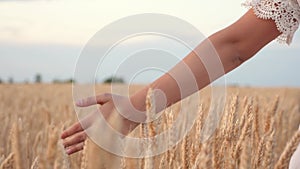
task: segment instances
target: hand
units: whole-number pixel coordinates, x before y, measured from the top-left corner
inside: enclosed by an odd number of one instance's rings
[[[102,105],[99,110],[102,114],[104,118],[111,126],[113,128],[119,132],[124,135],[128,134],[142,122],[145,121],[146,117],[145,113],[137,111],[132,105],[131,107],[131,100],[127,97],[106,93],[94,97],[90,97],[76,102],[76,106],[81,107],[85,107],[97,104]],[[79,151],[83,149],[84,143],[87,137],[85,130],[91,127],[97,114],[91,113],[79,122],[75,123],[67,129],[61,134],[61,139],[63,139],[63,144],[66,150],[67,154],[72,154]]]

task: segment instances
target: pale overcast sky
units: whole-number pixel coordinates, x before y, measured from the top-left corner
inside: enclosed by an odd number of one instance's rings
[[[247,10],[240,4],[244,1],[239,0],[217,1],[211,1],[193,0],[189,1],[177,0],[165,0],[161,1],[155,0],[111,0],[107,1],[87,0],[0,0],[0,78],[6,80],[11,77],[20,82],[25,80],[32,81],[35,73],[41,73],[44,80],[49,82],[53,79],[63,79],[72,77],[76,63],[76,60],[84,46],[94,34],[106,25],[124,17],[136,14],[145,13],[158,13],[170,15],[183,19],[193,25],[205,35],[207,36],[229,25],[238,19]],[[285,45],[281,45],[274,42],[267,46],[252,59],[239,68],[226,76],[228,84],[263,86],[300,86],[300,80],[299,76],[300,68],[300,34],[298,30],[295,36],[293,43],[289,46]],[[146,83],[152,81],[154,77],[144,75],[138,82]],[[111,73],[106,71],[106,75],[98,75],[100,80]],[[168,62],[167,58],[159,62]]]

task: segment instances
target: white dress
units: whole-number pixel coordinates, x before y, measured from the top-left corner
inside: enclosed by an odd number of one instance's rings
[[[289,44],[291,43],[294,35],[299,26],[300,20],[300,0],[246,0],[246,1],[243,5],[253,9],[258,18],[267,19],[271,19],[275,21],[278,30],[283,33],[277,38],[280,42],[283,42]],[[291,158],[289,165],[289,169],[300,169],[300,144],[297,149]],[[300,131],[300,127],[299,125],[299,129]]]
[[[277,38],[279,42],[283,42],[289,44],[292,42],[292,39],[296,30],[298,29],[300,21],[300,0],[246,0],[246,1],[243,5],[253,9],[258,18],[267,19],[271,19],[275,21],[277,28],[282,34]]]

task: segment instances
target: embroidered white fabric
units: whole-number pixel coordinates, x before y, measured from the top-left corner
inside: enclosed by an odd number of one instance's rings
[[[278,30],[282,33],[277,39],[280,42],[290,44],[292,41],[294,34],[298,28],[299,27],[300,19],[300,0],[245,0],[247,1],[241,5],[254,9],[253,10],[255,14],[256,14],[258,18],[267,19],[271,19],[275,21]]]

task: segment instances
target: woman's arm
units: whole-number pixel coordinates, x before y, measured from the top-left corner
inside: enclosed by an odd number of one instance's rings
[[[201,43],[198,47],[175,66],[171,70],[149,85],[136,93],[130,97],[131,104],[139,111],[145,111],[146,107],[146,96],[149,89],[160,90],[165,96],[166,103],[157,106],[159,111],[198,91],[206,86],[214,80],[226,73],[234,69],[250,58],[263,47],[278,36],[280,35],[273,20],[268,20],[258,19],[255,15],[252,10],[250,10],[236,22],[228,27],[212,35],[205,41]],[[65,140],[63,142],[68,154],[70,154],[79,151],[83,148],[83,143],[87,136],[83,129],[90,127],[89,122],[86,122],[84,128],[79,121],[77,122],[62,133],[61,138]],[[81,102],[77,103],[77,106],[88,106],[94,104],[101,104],[100,111],[107,120],[112,114],[116,106],[111,94],[103,94],[87,99],[85,99]],[[211,47],[211,42],[217,51],[224,68],[223,73],[218,72],[213,75],[213,77],[209,77],[208,73],[202,60],[208,61],[211,59],[212,55],[207,49]],[[122,128],[120,132],[125,135],[132,131],[139,123],[130,120],[125,118],[119,114],[115,115],[119,117],[122,124],[116,124]],[[191,72],[188,71],[191,71],[196,80],[197,88],[184,88],[183,93],[180,93],[179,86],[178,84],[185,84],[192,83],[184,77]],[[128,109],[129,105],[128,99],[123,97],[117,96],[121,101],[124,112],[120,114],[137,117],[134,114],[135,110]],[[117,125],[112,122],[108,122],[113,126]],[[156,100],[162,99],[164,97],[158,97]],[[188,69],[183,68],[187,65]],[[172,78],[176,76],[176,80]],[[196,53],[200,54],[199,57]],[[86,121],[89,121],[88,117]]]
[[[134,107],[141,111],[145,111],[145,99],[149,88],[161,90],[165,95],[167,102],[166,107],[173,104],[199,90],[211,83],[209,76],[205,67],[201,60],[209,60],[211,56],[207,51],[207,47],[212,43],[219,56],[224,68],[225,73],[227,73],[241,65],[244,62],[253,56],[262,48],[281,34],[277,29],[276,25],[273,20],[266,20],[257,18],[253,11],[250,10],[236,22],[228,27],[210,36],[207,41],[200,44],[197,48],[188,55],[170,71],[143,89],[134,94],[131,98],[132,103]],[[186,69],[182,69],[184,64],[188,66],[196,79],[198,87],[196,90],[188,90],[181,95],[178,85],[178,81],[180,78],[175,79],[171,77],[172,72],[179,72],[182,74],[189,74]],[[223,75],[218,73],[211,81]],[[200,54],[202,56],[198,56],[196,53]]]

